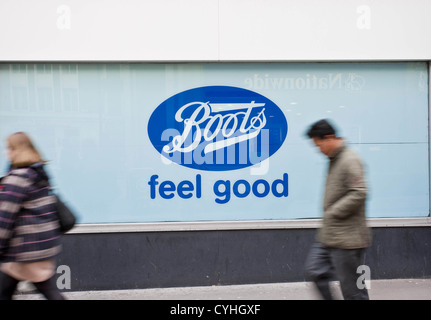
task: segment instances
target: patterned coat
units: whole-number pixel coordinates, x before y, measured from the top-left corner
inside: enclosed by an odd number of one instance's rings
[[[29,167],[12,169],[6,176],[2,178],[0,188],[0,262],[31,262],[49,259],[54,257],[61,251],[59,223],[57,216],[55,201],[55,197],[50,194],[50,187],[48,177],[41,163],[36,163]]]

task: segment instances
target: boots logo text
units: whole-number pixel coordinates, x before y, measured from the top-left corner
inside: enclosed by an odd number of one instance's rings
[[[183,166],[195,169],[210,171],[220,171],[235,170],[255,165],[268,158],[280,148],[286,138],[288,127],[284,114],[276,104],[261,94],[241,88],[226,86],[208,86],[188,90],[177,94],[167,99],[157,107],[149,119],[148,128],[149,137],[154,147],[162,156],[163,161],[173,162]]]

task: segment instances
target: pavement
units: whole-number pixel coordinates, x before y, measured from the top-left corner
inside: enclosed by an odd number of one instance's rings
[[[314,288],[314,284],[307,282],[292,282],[286,283],[247,284],[243,285],[215,286],[188,287],[168,288],[156,288],[124,290],[82,291],[76,291],[64,292],[65,298],[69,300],[319,300],[320,298]],[[371,300],[431,300],[431,279],[394,279],[392,280],[371,280],[370,283],[369,295]],[[18,292],[14,297],[15,300],[41,300],[45,299],[38,293]],[[334,294],[337,299],[342,299],[338,282],[333,282],[332,287]],[[27,291],[32,289],[28,287],[19,290],[23,291]]]

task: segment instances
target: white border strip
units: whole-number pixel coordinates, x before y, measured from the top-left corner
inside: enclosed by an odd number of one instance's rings
[[[126,223],[92,224],[80,224],[67,233],[69,234],[107,233],[155,232],[183,231],[206,231],[229,230],[292,229],[312,229],[319,228],[321,224],[321,219],[300,219],[296,220],[269,220],[247,221],[220,221],[198,222],[168,222],[146,223]],[[431,218],[426,217],[422,218],[372,218],[367,220],[369,226],[373,228],[382,227],[431,227]]]

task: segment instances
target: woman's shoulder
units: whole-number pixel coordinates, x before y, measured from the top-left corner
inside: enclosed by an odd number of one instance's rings
[[[33,179],[32,178],[33,175],[30,168],[12,168],[6,175],[1,178],[1,184],[4,185],[14,185],[23,187],[27,186],[31,184]]]
[[[11,168],[7,175],[20,176],[20,177],[34,179],[36,176],[41,175],[46,175],[43,164],[41,163],[36,163],[34,164],[29,166],[23,167]]]
[[[13,168],[9,171],[7,175],[12,175],[25,177],[30,175],[30,170],[32,170],[28,167],[24,167],[20,168]]]

